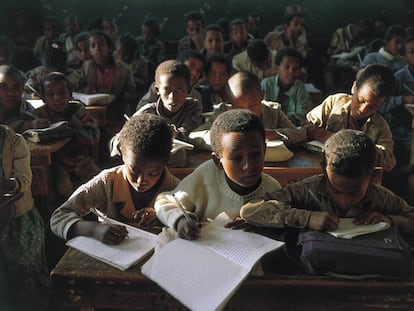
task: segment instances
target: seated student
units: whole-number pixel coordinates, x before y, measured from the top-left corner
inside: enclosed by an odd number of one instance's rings
[[[189,69],[191,78],[189,91],[186,97],[202,103],[202,96],[200,92],[195,87],[199,81],[203,72],[205,65],[205,59],[203,55],[199,52],[195,50],[185,50],[176,57],[178,61],[185,64]],[[146,104],[156,102],[159,97],[155,88],[155,81],[149,88],[147,93],[141,98],[137,106],[137,110]]]
[[[133,74],[136,90],[136,97],[141,98],[145,93],[149,85],[150,78],[149,77],[149,61],[143,55],[139,55],[138,46],[136,41],[134,37],[128,33],[122,33],[118,38],[116,43],[116,47],[115,56],[118,61],[122,61],[129,66]]]
[[[225,42],[223,52],[232,56],[238,54],[246,50],[248,43],[248,34],[247,30],[246,23],[243,19],[234,19],[230,24],[230,29],[229,33],[230,39],[229,41]]]
[[[50,219],[51,229],[58,236],[67,240],[79,235],[90,236],[108,244],[117,244],[123,241],[127,233],[125,228],[87,220],[82,217],[89,213],[89,207],[95,207],[110,217],[114,219],[147,229],[158,224],[156,214],[153,207],[155,199],[158,193],[174,189],[179,181],[170,173],[166,167],[172,145],[172,133],[170,128],[163,118],[155,115],[139,115],[131,118],[125,124],[120,133],[120,152],[122,156],[122,165],[103,170],[100,174],[78,188],[65,203],[55,210]]]
[[[0,238],[0,247],[1,251],[0,262],[0,273],[1,277],[0,286],[0,305],[2,310],[53,310],[51,303],[52,299],[48,268],[46,262],[44,227],[42,219],[38,211],[34,206],[31,190],[32,174],[30,163],[30,153],[23,137],[16,134],[11,128],[0,124],[0,150],[1,154],[0,169],[0,191],[2,196],[7,193],[16,195],[20,192],[24,195],[15,202],[1,207],[0,220],[1,225]],[[0,116],[0,123],[4,122]]]
[[[248,72],[238,72],[231,77],[228,82],[233,98],[232,103],[232,107],[238,109],[246,109],[250,110],[260,117],[263,123],[266,133],[266,139],[271,140],[279,139],[284,141],[288,144],[296,144],[303,141],[307,138],[305,129],[296,127],[282,110],[279,103],[263,100],[263,92],[260,87],[260,80],[255,74]]]
[[[261,39],[263,38],[263,34],[261,32],[261,17],[258,13],[252,12],[247,17],[247,22],[246,24],[248,32],[248,38],[251,39]]]
[[[155,75],[155,89],[159,97],[157,101],[152,103],[147,104],[141,107],[134,115],[146,113],[156,114],[165,118],[173,128],[178,138],[186,139],[191,131],[200,125],[201,121],[201,115],[202,107],[201,103],[186,98],[191,81],[190,72],[186,65],[175,60],[169,60],[163,62],[157,67]]]
[[[285,47],[292,47],[297,49],[301,52],[303,57],[306,57],[307,51],[307,47],[300,44],[298,39],[302,32],[304,28],[304,16],[302,12],[298,12],[294,14],[284,15],[282,24],[284,28],[280,31],[276,30],[269,33],[265,36],[264,41],[270,49],[278,51]]]
[[[44,35],[38,38],[35,43],[33,50],[36,57],[40,60],[41,60],[42,55],[46,48],[56,41],[58,41],[58,37],[60,33],[60,27],[59,22],[56,18],[49,16],[44,19],[42,23],[43,25],[43,31]]]
[[[273,77],[269,77],[262,80],[261,84],[265,100],[279,102],[283,111],[296,126],[300,126],[306,119],[306,114],[312,106],[312,101],[304,85],[299,79],[301,73],[301,69],[303,65],[303,58],[300,52],[294,48],[283,48],[276,56],[275,62],[278,67],[278,74]]]
[[[251,72],[255,74],[261,79],[268,77],[273,76],[277,73],[277,67],[275,61],[276,51],[270,51],[264,41],[259,39],[252,39],[247,46],[247,50],[234,56],[232,60],[232,65],[235,70],[240,71],[247,71]]]
[[[403,27],[398,25],[395,25],[388,28],[385,34],[384,46],[380,48],[379,52],[370,53],[365,56],[361,63],[361,68],[370,64],[379,64],[389,68],[394,72],[402,68],[405,64],[404,60],[401,57],[401,51],[402,45],[404,41],[405,35],[405,31]]]
[[[74,15],[70,15],[65,18],[65,19],[64,23],[66,32],[59,35],[59,40],[62,44],[64,50],[67,56],[67,61],[70,62],[74,60],[76,56],[76,54],[75,49],[76,51],[75,39],[76,35],[80,32],[80,23],[79,19],[75,16]]]
[[[54,162],[52,165],[52,173],[54,177],[56,187],[57,195],[65,199],[70,196],[76,186],[84,182],[97,174],[100,170],[90,155],[89,156],[91,146],[98,144],[100,135],[95,119],[91,116],[82,103],[69,103],[71,96],[71,91],[69,83],[66,77],[62,73],[54,72],[45,76],[42,81],[40,87],[41,97],[46,105],[41,107],[33,112],[40,119],[45,119],[52,123],[62,121],[68,121],[70,126],[74,131],[74,135],[70,141],[61,149],[54,154]]]
[[[111,38],[113,42],[116,42],[118,40],[119,32],[119,28],[118,23],[116,19],[112,17],[105,17],[107,18],[103,18],[101,22],[102,23],[102,27],[101,29]]]
[[[179,40],[177,49],[179,53],[188,49],[194,50],[201,51],[203,47],[202,33],[204,25],[204,20],[202,15],[196,11],[185,14],[185,18],[186,30],[187,35]]]
[[[240,207],[253,199],[263,198],[266,192],[280,188],[280,184],[274,179],[263,172],[265,145],[265,134],[262,122],[254,113],[246,110],[236,109],[221,113],[211,126],[211,139],[213,154],[213,159],[203,163],[192,173],[183,179],[173,191],[161,193],[157,198],[154,205],[158,218],[165,224],[177,231],[180,237],[191,240],[198,238],[200,231],[200,223],[207,220],[207,218],[213,219],[222,212],[226,212],[229,217],[234,218],[239,216]],[[188,221],[183,217],[183,213],[175,201],[174,196],[183,206],[189,213],[194,220],[194,226],[190,225]]]
[[[207,26],[203,30],[202,37],[203,43],[204,49],[203,47],[202,54],[206,57],[207,61],[211,56],[216,55],[223,55],[224,44],[223,29],[218,25],[212,24]]]
[[[165,53],[165,49],[164,45],[158,38],[160,35],[160,27],[158,21],[154,18],[146,18],[143,22],[141,26],[141,35],[136,38],[137,41],[139,54],[147,58],[151,63],[152,68],[156,68],[158,64],[164,60]],[[150,69],[150,73],[154,72]]]
[[[81,76],[78,72],[73,69],[67,67],[67,56],[60,43],[54,43],[47,47],[43,53],[42,58],[42,65],[35,68],[27,72],[27,80],[25,84],[25,89],[26,93],[30,94],[34,98],[38,98],[39,94],[40,84],[45,75],[52,72],[60,72],[64,74],[67,78],[70,84],[70,88],[76,90],[81,83]]]
[[[203,112],[213,111],[215,105],[222,103],[230,102],[231,98],[230,91],[229,93],[227,82],[231,74],[231,65],[230,61],[226,56],[220,55],[210,56],[206,63],[205,70],[206,79],[199,83],[198,89],[202,95]]]
[[[375,183],[371,179],[372,173],[376,164],[376,148],[371,139],[365,134],[359,131],[347,129],[337,132],[328,139],[325,145],[325,151],[322,162],[324,174],[310,177],[289,185],[282,189],[274,191],[268,194],[268,200],[262,200],[248,203],[241,208],[241,217],[250,224],[257,226],[306,228],[319,231],[334,230],[338,227],[339,218],[355,218],[355,224],[374,224],[382,221],[397,226],[402,233],[412,233],[414,229],[414,210],[402,199],[384,187]],[[320,200],[322,207],[317,203],[310,192],[314,193]]]
[[[324,142],[334,133],[342,129],[353,129],[365,132],[375,144],[377,149],[377,163],[382,166],[385,171],[390,171],[395,165],[396,161],[393,152],[393,143],[391,131],[387,123],[377,110],[391,93],[394,86],[395,80],[393,73],[386,67],[379,65],[370,65],[359,71],[351,89],[352,95],[341,93],[328,96],[320,105],[316,107],[307,114],[307,119],[309,123],[305,125],[309,139],[314,139]]]
[[[106,130],[111,134],[118,132],[124,122],[124,114],[130,114],[133,109],[136,102],[135,86],[132,73],[129,67],[124,62],[114,60],[113,54],[115,47],[114,43],[106,33],[101,31],[93,31],[89,33],[89,49],[92,59],[87,61],[83,64],[81,72],[82,76],[82,83],[80,90],[89,93],[108,93],[115,96],[115,100],[107,106],[106,117],[107,115],[107,123]]]
[[[92,58],[89,49],[88,41],[89,39],[89,34],[86,32],[80,32],[75,36],[74,41],[74,47],[75,57],[70,61],[68,61],[67,66],[80,72],[82,66],[84,62],[91,59]]]

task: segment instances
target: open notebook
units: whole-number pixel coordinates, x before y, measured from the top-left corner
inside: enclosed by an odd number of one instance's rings
[[[349,239],[357,236],[376,232],[384,230],[388,228],[389,224],[382,222],[376,224],[358,225],[353,224],[354,218],[341,218],[337,229],[333,231],[328,231],[328,233],[338,238]]]
[[[142,267],[142,273],[158,284],[191,310],[215,310],[223,308],[225,304],[247,276],[255,264],[265,253],[281,247],[284,243],[254,233],[224,228],[224,225],[232,220],[223,212],[212,222],[202,229],[200,238],[194,242],[182,239],[177,239],[168,243],[153,255]]]
[[[128,237],[121,243],[117,245],[111,245],[105,244],[95,239],[89,237],[81,236],[76,237],[68,241],[66,245],[74,248],[90,256],[124,271],[144,258],[154,249],[158,236],[152,233],[130,226],[107,217],[105,218],[105,222],[126,226],[128,233]]]

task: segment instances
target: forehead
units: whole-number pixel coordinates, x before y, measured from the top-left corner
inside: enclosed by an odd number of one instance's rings
[[[52,89],[60,88],[64,88],[67,89],[67,82],[63,80],[53,80],[51,81],[46,81],[44,82],[44,86],[45,90]]]
[[[289,24],[293,24],[302,23],[304,22],[304,17],[300,16],[295,16],[290,22]]]
[[[162,74],[160,75],[158,83],[161,85],[166,86],[174,84],[186,84],[186,81],[184,77],[176,74],[168,73],[166,74]]]
[[[202,61],[196,57],[191,57],[187,59],[183,62],[187,65],[190,66],[197,66],[202,67],[204,65],[203,61]]]
[[[202,27],[202,23],[201,20],[188,20],[187,24],[189,28],[190,27]]]
[[[211,65],[210,72],[212,71],[216,71],[225,72],[227,73],[227,66],[225,64],[218,62],[213,62]]]
[[[207,31],[206,32],[206,38],[220,38],[221,40],[222,36],[222,35],[220,31],[214,30],[209,30]]]
[[[243,24],[237,24],[231,25],[231,30],[234,31],[240,31],[245,30],[246,26],[245,28],[245,24],[241,23]]]
[[[241,148],[247,149],[256,148],[264,148],[264,140],[259,130],[251,130],[243,133],[237,132],[227,132],[223,133],[221,140],[222,153],[226,153],[235,152],[241,150]]]
[[[284,56],[281,61],[281,65],[298,65],[299,67],[300,63],[300,60],[296,57],[288,56]]]
[[[22,83],[22,82],[18,76],[16,74],[12,73],[0,73],[0,82],[3,83]]]
[[[135,153],[130,149],[126,146],[122,146],[122,152],[123,160],[127,167],[134,169],[146,170],[159,169],[164,167],[165,163],[165,161],[161,159],[157,159],[145,157]]]
[[[107,44],[106,43],[106,41],[104,36],[100,35],[92,35],[89,37],[89,41],[95,43]]]
[[[353,178],[343,176],[338,174],[333,171],[328,162],[328,165],[326,169],[327,177],[330,187],[336,191],[345,194],[351,194],[356,193],[360,191],[365,188],[370,181],[370,176]]]

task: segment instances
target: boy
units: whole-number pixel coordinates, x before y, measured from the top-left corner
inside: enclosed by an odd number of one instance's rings
[[[248,38],[251,39],[261,39],[263,36],[261,32],[261,16],[257,13],[250,13],[247,18],[247,22],[246,24],[248,32]]]
[[[204,48],[202,52],[203,54],[206,58],[207,59],[213,55],[219,55],[223,54],[224,42],[223,35],[223,31],[221,27],[217,25],[213,24],[212,24],[210,25],[209,25],[204,28],[202,37],[203,41]]]
[[[67,56],[67,61],[68,63],[74,60],[76,56],[76,51],[75,53],[76,48],[75,39],[76,35],[80,32],[80,24],[79,20],[76,16],[72,15],[70,15],[65,18],[64,23],[65,28],[66,32],[59,35],[59,40],[62,44],[65,52]]]
[[[377,110],[391,93],[394,86],[395,80],[393,73],[386,67],[379,65],[371,65],[359,71],[351,89],[352,95],[341,93],[328,96],[320,105],[316,107],[307,114],[307,120],[310,122],[304,126],[307,130],[308,138],[318,140],[324,143],[333,133],[343,129],[349,128],[365,132],[375,144],[377,149],[377,163],[382,166],[385,171],[390,171],[395,165],[396,161],[393,152],[393,143],[391,131],[387,123]]]
[[[339,218],[355,218],[355,224],[374,224],[382,221],[397,226],[402,233],[414,232],[414,207],[409,207],[405,201],[387,189],[372,182],[371,177],[376,161],[376,148],[371,139],[364,133],[353,130],[343,130],[332,135],[325,144],[325,152],[322,162],[324,174],[310,177],[269,194],[269,201],[250,202],[241,208],[241,217],[249,223],[256,226],[305,228],[318,231],[335,230],[338,226]],[[322,206],[317,203],[311,193],[318,197]]]
[[[224,46],[224,52],[232,56],[242,52],[247,48],[248,42],[248,34],[246,24],[243,19],[234,19],[230,24],[230,41],[227,41]]]
[[[302,128],[297,128],[289,119],[282,110],[278,103],[263,100],[263,92],[260,87],[260,79],[252,73],[248,72],[238,72],[231,77],[228,83],[233,97],[232,104],[233,108],[250,110],[260,117],[265,128],[266,134],[266,139],[271,140],[280,139],[289,144],[296,144],[305,140],[306,138],[306,130]]]
[[[185,15],[186,30],[187,35],[179,40],[178,47],[178,53],[189,49],[194,50],[201,51],[203,47],[203,42],[201,36],[202,31],[204,26],[204,20],[202,15],[198,12],[190,12]]]
[[[277,67],[275,61],[276,51],[270,51],[264,41],[259,39],[252,39],[247,46],[247,50],[234,56],[232,60],[232,64],[233,68],[237,71],[247,71],[251,72],[255,74],[261,79],[267,77],[274,76],[277,72]]]
[[[134,224],[144,228],[148,228],[158,223],[153,206],[156,195],[160,192],[173,189],[178,183],[178,179],[173,176],[166,167],[172,145],[172,135],[171,130],[165,120],[155,115],[137,115],[126,122],[120,133],[120,148],[123,164],[103,171],[88,182],[77,189],[67,201],[54,212],[50,219],[51,229],[58,236],[67,240],[79,235],[90,236],[108,244],[118,244],[125,239],[127,232],[125,227],[110,225],[93,221],[88,221],[82,217],[89,213],[89,207],[95,207],[110,217],[120,221]]]
[[[303,63],[303,58],[300,52],[294,48],[283,48],[276,56],[275,62],[278,67],[278,74],[273,77],[269,77],[262,80],[261,85],[266,100],[278,102],[280,103],[283,111],[296,126],[300,126],[306,119],[306,114],[309,110],[312,104],[311,99],[304,85],[299,79]]]
[[[202,107],[201,103],[186,98],[190,84],[190,73],[187,66],[175,60],[169,60],[162,63],[157,67],[155,75],[155,88],[156,92],[159,97],[156,102],[147,104],[141,107],[134,115],[144,113],[150,113],[159,115],[165,118],[172,126],[177,135],[185,140],[189,133],[201,124],[201,115]]]
[[[239,216],[239,209],[245,203],[255,198],[262,198],[264,194],[274,188],[280,189],[279,183],[267,174],[262,173],[264,163],[265,141],[265,132],[260,119],[253,112],[237,109],[222,113],[214,122],[210,132],[213,158],[203,163],[192,173],[182,180],[173,192],[162,193],[156,198],[155,207],[158,218],[165,224],[177,231],[180,237],[192,240],[198,238],[200,231],[200,223],[209,218],[213,219],[220,213],[224,211],[232,218]],[[183,217],[183,213],[179,207],[178,200],[193,218],[193,224],[191,224]]]
[[[60,121],[68,121],[69,125],[74,131],[74,136],[62,149],[55,153],[53,168],[53,172],[55,177],[57,194],[64,199],[68,198],[73,191],[74,184],[79,184],[84,182],[97,174],[100,170],[90,155],[90,147],[99,143],[100,134],[95,119],[91,116],[82,103],[68,103],[71,99],[71,91],[68,80],[62,73],[52,72],[44,77],[40,85],[40,90],[41,96],[46,105],[41,107],[33,112],[39,119],[47,119],[51,124]]]
[[[371,64],[380,64],[390,69],[394,72],[402,68],[406,64],[400,56],[402,46],[405,36],[405,31],[403,27],[394,25],[388,28],[385,34],[384,46],[380,48],[378,52],[371,53],[366,55],[361,63],[361,67]]]
[[[165,48],[163,43],[157,39],[160,34],[160,27],[158,21],[154,18],[146,18],[142,24],[141,29],[141,36],[136,38],[138,46],[139,54],[145,57],[152,62],[154,69],[164,58],[165,52]]]
[[[56,40],[57,40],[60,33],[60,27],[59,22],[56,18],[52,17],[48,16],[50,17],[46,17],[43,21],[43,31],[44,35],[38,38],[35,43],[33,50],[34,53],[40,62],[41,60],[42,54],[45,49],[49,46]]]
[[[74,69],[78,71],[80,71],[81,68],[84,62],[91,59],[92,58],[89,51],[89,44],[88,46],[89,34],[86,32],[80,32],[75,36],[74,41],[74,48],[75,56],[72,60],[68,62],[68,67]]]

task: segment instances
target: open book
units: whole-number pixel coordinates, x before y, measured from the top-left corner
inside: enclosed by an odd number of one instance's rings
[[[265,162],[277,162],[286,161],[293,157],[294,153],[287,148],[282,140],[272,140],[270,141],[266,141],[265,160]]]
[[[215,310],[223,308],[225,304],[247,276],[254,265],[265,253],[281,247],[284,243],[253,233],[237,230],[226,229],[223,225],[231,221],[227,215],[222,213],[212,222],[202,229],[200,240],[190,241],[182,239],[177,239],[168,243],[153,255],[142,267],[142,273],[158,284],[191,310]]]
[[[74,248],[90,256],[124,271],[144,258],[153,250],[157,240],[157,235],[122,223],[107,217],[104,222],[126,226],[128,231],[128,235],[124,241],[117,245],[109,245],[92,238],[83,236],[78,236],[68,241],[66,245]]]
[[[107,105],[113,101],[114,100],[114,96],[109,94],[104,93],[88,94],[85,93],[73,92],[72,95],[73,98],[79,100],[85,104],[86,106],[91,105]]]
[[[314,140],[306,142],[304,144],[305,149],[306,149],[312,152],[318,153],[322,153],[324,150],[324,143],[321,142],[317,140]]]
[[[388,228],[389,224],[382,222],[376,223],[378,224],[357,225],[353,223],[354,218],[341,218],[337,229],[333,231],[328,231],[328,233],[338,238],[349,239],[357,236],[376,232],[384,230]]]
[[[178,151],[178,150],[185,149],[190,150],[194,149],[194,145],[191,144],[177,139],[173,139],[173,143],[171,153],[174,153]]]
[[[28,129],[21,134],[28,140],[37,143],[42,143],[65,138],[73,136],[75,132],[75,130],[69,126],[69,121],[61,121],[53,123],[48,127],[44,128],[32,129]]]

